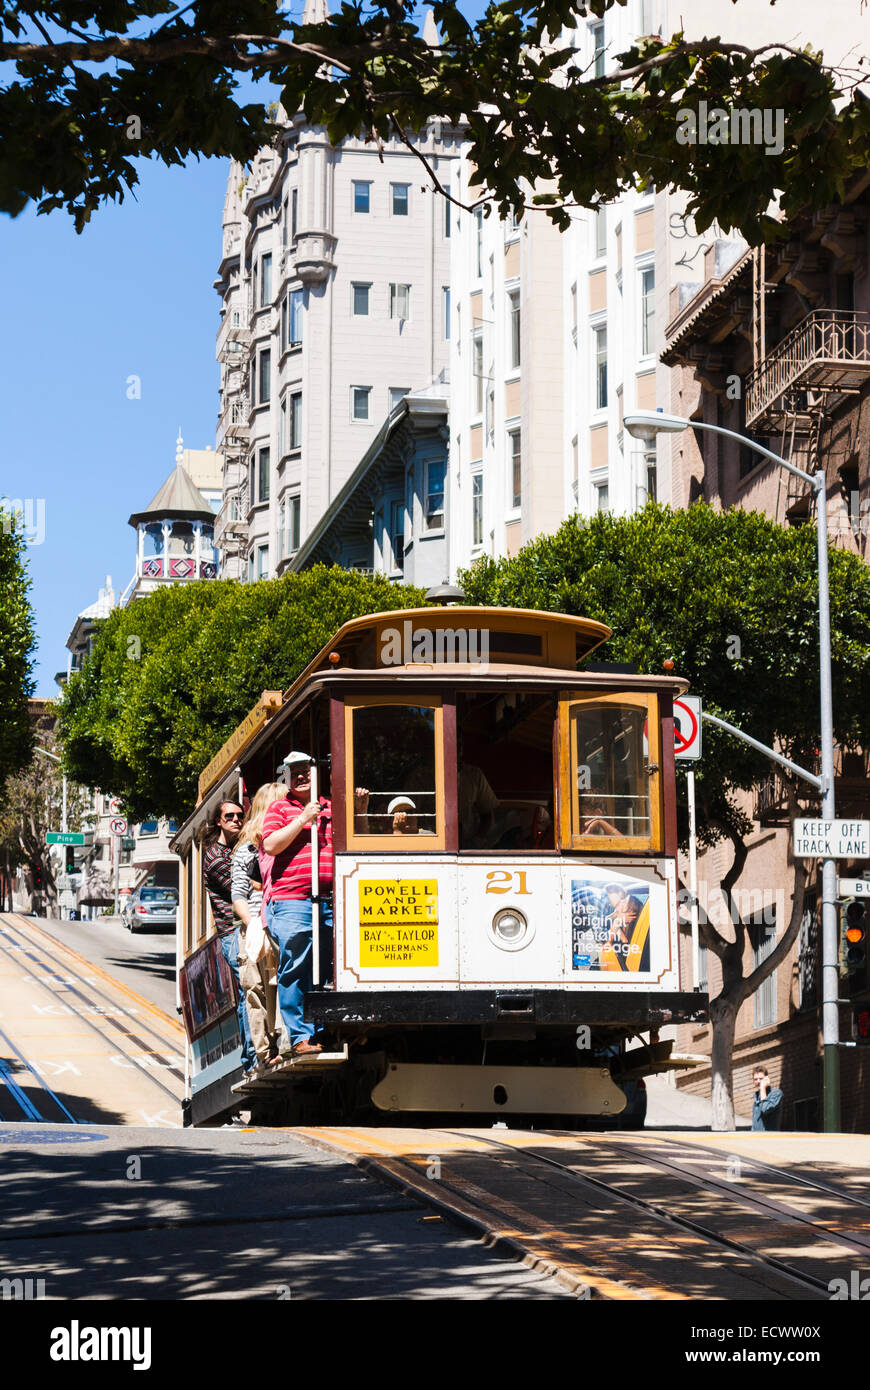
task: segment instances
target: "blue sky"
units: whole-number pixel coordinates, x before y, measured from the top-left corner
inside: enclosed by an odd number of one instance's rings
[[[0,496],[32,500],[34,524],[44,506],[44,539],[28,548],[37,630],[37,694],[56,696],[55,673],[66,668],[65,642],[78,612],[93,603],[108,573],[118,594],[133,575],[137,539],[126,519],[148,503],[174,465],[179,425],[187,448],[214,447],[219,376],[214,354],[219,302],[212,285],[221,250],[221,216],[228,162],[214,159],[171,169],[142,160],[136,196],[100,209],[79,237],[63,210],[39,217],[30,209],[14,220],[0,215],[0,262],[4,266],[3,333],[0,342],[0,376],[5,423],[0,479]],[[127,399],[127,379],[133,374],[141,379],[141,399]],[[464,13],[476,17],[484,7],[478,0],[469,0]]]

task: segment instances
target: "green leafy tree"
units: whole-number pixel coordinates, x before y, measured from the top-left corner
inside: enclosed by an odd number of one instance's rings
[[[555,535],[533,540],[512,559],[480,560],[460,578],[470,602],[578,614],[608,623],[614,633],[601,655],[607,660],[634,663],[641,672],[659,672],[668,658],[709,710],[804,765],[817,749],[819,724],[818,593],[814,527],[781,528],[758,513],[737,510],[721,513],[701,502],[682,512],[652,505],[628,519],[605,515],[567,520]],[[803,913],[805,869],[795,861],[792,911],[773,952],[759,966],[743,974],[747,925],[737,908],[734,890],[746,863],[750,822],[736,794],[754,789],[770,774],[770,761],[723,732],[705,727],[703,760],[695,766],[699,841],[705,846],[726,839],[734,857],[720,887],[729,910],[731,931],[722,931],[708,918],[701,923],[701,940],[722,964],[723,987],[711,1003],[714,1128],[733,1128],[732,1052],[739,1007],[787,956],[795,941]],[[857,556],[830,547],[830,569],[835,737],[847,748],[870,743],[870,571]],[[682,809],[681,840],[688,839],[687,817]]]
[[[852,173],[865,169],[870,151],[870,110],[858,87],[864,71],[834,72],[819,53],[776,42],[757,49],[690,32],[642,38],[623,53],[608,54],[603,76],[578,67],[576,49],[561,36],[585,14],[600,16],[628,0],[498,0],[472,25],[451,0],[431,0],[441,40],[428,45],[413,22],[416,0],[344,3],[324,24],[292,25],[275,0],[196,0],[179,8],[168,0],[66,0],[46,6],[42,0],[0,5],[0,58],[15,66],[0,92],[0,208],[15,215],[32,200],[44,211],[66,206],[80,228],[105,198],[119,198],[137,182],[137,155],[177,165],[190,155],[232,155],[246,163],[271,135],[266,106],[240,100],[240,77],[267,78],[280,89],[283,107],[327,128],[333,141],[361,132],[377,140],[418,131],[433,117],[466,127],[480,195],[504,214],[531,199],[564,228],[570,205],[593,206],[636,184],[684,188],[697,226],[739,227],[752,241],[774,230],[766,209],[778,199],[786,218],[802,206],[818,207],[839,197]],[[703,102],[711,109],[734,107],[785,112],[783,149],[757,142],[711,145],[678,142],[679,112]]]
[[[59,744],[50,716],[41,721],[30,763],[6,781],[0,806],[0,850],[8,884],[13,868],[27,866],[33,909],[51,916],[57,915],[58,889],[54,862],[49,852],[46,837],[48,832],[60,829],[62,821],[63,791]],[[79,831],[91,814],[91,797],[84,787],[67,782],[67,829]],[[32,868],[37,865],[42,869],[43,887],[41,893],[34,892]]]
[[[30,582],[25,563],[25,542],[21,526],[13,513],[0,505],[0,711],[0,789],[8,777],[27,764],[31,755],[33,737],[27,701],[34,691],[33,668],[34,632],[32,607],[29,600]]]
[[[66,768],[72,777],[118,795],[133,820],[159,815],[183,819],[195,804],[198,775],[266,689],[285,689],[343,623],[365,613],[423,605],[423,591],[322,564],[302,573],[242,586],[227,580],[171,586],[114,613],[102,624],[90,656],[65,687],[60,718]]]

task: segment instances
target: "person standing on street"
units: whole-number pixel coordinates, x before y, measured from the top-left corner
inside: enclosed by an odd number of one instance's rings
[[[246,1074],[252,1070],[256,1062],[256,1054],[250,1032],[244,993],[240,980],[239,957],[239,930],[234,918],[231,887],[232,869],[232,851],[240,832],[244,814],[242,806],[232,799],[221,802],[202,835],[203,857],[203,874],[222,951],[235,981],[238,998],[238,1024],[242,1047],[242,1068]]]
[[[765,1067],[758,1065],[753,1069],[753,1081],[755,1089],[752,1116],[752,1131],[779,1131],[782,1126],[783,1092],[779,1089],[771,1086],[769,1075]]]

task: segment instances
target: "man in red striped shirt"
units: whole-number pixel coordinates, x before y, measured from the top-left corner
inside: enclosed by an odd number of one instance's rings
[[[289,789],[286,799],[270,804],[263,822],[261,854],[274,857],[267,893],[266,921],[270,933],[279,945],[278,1001],[295,1056],[321,1052],[321,1046],[311,1042],[314,1027],[304,1019],[304,993],[313,987],[312,950],[313,938],[311,824],[317,823],[321,942],[321,962],[329,960],[333,924],[331,895],[333,881],[332,808],[329,799],[311,800],[311,760],[307,754],[291,752],[279,769],[279,778],[287,781]]]

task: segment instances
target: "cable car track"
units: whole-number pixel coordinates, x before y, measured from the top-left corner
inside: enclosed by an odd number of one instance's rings
[[[620,1259],[635,1246],[660,1254],[662,1248],[637,1231],[596,1253],[601,1236],[568,1230],[564,1201],[554,1208],[552,1220],[541,1222],[534,1212],[541,1209],[541,1197],[532,1188],[523,1207],[515,1195],[517,1170],[534,1183],[542,1181],[543,1170],[558,1171],[561,1181],[588,1200],[589,1195],[639,1211],[660,1230],[670,1246],[669,1259],[697,1260],[686,1281],[691,1282],[712,1252],[729,1252],[725,1276],[761,1285],[769,1297],[772,1273],[777,1277],[779,1297],[798,1300],[830,1298],[829,1280],[687,1214],[673,1211],[662,1200],[648,1198],[531,1147],[520,1147],[526,1140],[563,1138],[557,1131],[514,1131],[518,1142],[507,1142],[478,1131],[431,1130],[410,1132],[400,1148],[378,1132],[307,1129],[301,1132],[311,1141],[352,1153],[360,1163],[404,1186],[508,1246],[527,1263],[546,1268],[576,1289],[578,1268],[585,1271],[583,1282],[596,1298],[682,1299],[690,1296],[664,1281],[654,1283]],[[827,1245],[837,1245],[852,1253],[870,1251],[870,1241],[844,1233],[767,1197],[686,1169],[637,1147],[596,1137],[577,1145],[578,1160],[589,1147],[664,1171],[685,1184],[712,1192],[716,1201],[721,1195],[749,1209],[763,1222],[776,1218],[775,1237],[781,1241],[783,1226],[812,1233]],[[482,1150],[495,1151],[508,1164],[499,1170],[493,1188],[506,1176],[511,1197],[507,1203],[477,1173],[473,1180],[456,1171],[462,1160],[479,1158]],[[445,1139],[449,1141],[437,1181],[422,1180],[421,1166],[432,1163]],[[807,1180],[803,1183],[843,1202],[852,1201],[848,1193]],[[579,1136],[565,1133],[566,1142]],[[412,1143],[417,1154],[405,1151]]]
[[[524,1149],[519,1151],[522,1156],[555,1168],[578,1182],[605,1192],[614,1197],[716,1244],[732,1250],[753,1262],[760,1262],[804,1286],[816,1289],[829,1296],[828,1282],[794,1269],[785,1262],[729,1237],[685,1216],[678,1216],[655,1203],[626,1192],[618,1186],[587,1174],[579,1174],[572,1167],[533,1150]],[[667,1169],[701,1187],[718,1189],[733,1199],[754,1207],[764,1215],[771,1209],[780,1217],[787,1213],[779,1205],[744,1192],[737,1193],[733,1187],[714,1180],[705,1180],[675,1165],[659,1161],[656,1166]],[[844,1236],[801,1215],[788,1213],[786,1219],[808,1226],[820,1235],[856,1250],[870,1250],[870,1242]],[[629,1145],[608,1144],[604,1140],[604,1147],[617,1154],[630,1153],[648,1163],[656,1161]],[[515,1147],[484,1136],[483,1142],[515,1154]]]
[[[180,1026],[172,1019],[33,922],[21,923],[8,913],[0,919],[0,956],[15,966],[27,961],[33,968],[30,981],[55,1004],[65,1005],[73,1017],[117,1056],[132,1067],[178,1109],[182,1097],[155,1074],[137,1063],[137,1056],[148,1055],[162,1060],[160,1067],[183,1085],[184,1075],[170,1060],[175,1045],[167,1036],[167,1032],[183,1035]],[[0,1029],[0,1036],[60,1113],[61,1123],[88,1124],[63,1102],[15,1042]],[[45,1120],[37,1105],[23,1090],[20,1077],[13,1076],[13,1067],[7,1062],[0,1067],[2,1090],[28,1120]],[[92,980],[95,975],[136,1003],[138,1015],[149,1010],[164,1026],[163,1034],[147,1017],[137,1017]],[[51,945],[42,946],[33,934],[43,937]],[[95,1017],[89,1017],[88,1008],[101,1010]],[[87,970],[88,978],[75,966],[78,962]],[[69,1002],[63,995],[73,996]]]
[[[735,1156],[739,1161],[741,1167],[750,1166],[756,1169],[774,1174],[787,1181],[804,1186],[836,1198],[845,1200],[854,1205],[864,1207],[870,1210],[870,1198],[861,1197],[841,1187],[820,1182],[816,1179],[807,1178],[795,1172],[767,1163],[762,1160],[741,1153]],[[703,1144],[691,1145],[677,1139],[667,1139],[668,1144],[689,1154],[696,1155],[703,1152],[711,1157],[721,1156],[722,1151]]]

